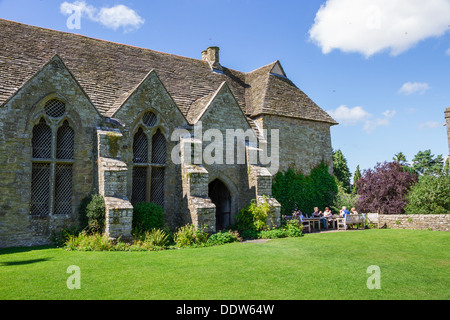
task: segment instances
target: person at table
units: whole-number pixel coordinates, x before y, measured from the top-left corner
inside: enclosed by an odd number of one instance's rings
[[[325,209],[323,213],[324,217],[332,217],[332,211],[327,207],[325,207]]]
[[[299,212],[300,220],[302,223],[306,221],[303,220],[306,218],[300,210]]]
[[[340,216],[344,218],[346,214],[347,215],[350,214],[346,207],[347,206],[343,206],[340,212]]]
[[[320,222],[322,223],[324,228],[326,228],[326,218],[323,218],[323,215],[321,211],[319,211],[318,207],[315,207],[313,212],[312,217],[316,218],[320,218]]]
[[[313,214],[312,212],[312,217],[316,217],[314,218],[320,217],[322,216],[322,212],[318,210],[320,209],[317,207],[315,207],[314,210]]]

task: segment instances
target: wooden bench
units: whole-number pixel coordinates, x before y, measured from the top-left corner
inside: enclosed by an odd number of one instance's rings
[[[340,230],[346,230],[348,226],[352,225],[356,225],[358,230],[360,224],[363,228],[364,229],[366,225],[366,218],[365,214],[349,214],[345,216],[345,218],[339,217],[341,218],[337,218],[337,229]]]

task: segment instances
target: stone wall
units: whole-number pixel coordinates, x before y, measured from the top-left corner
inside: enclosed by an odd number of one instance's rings
[[[393,229],[412,229],[429,230],[446,231],[450,231],[450,214],[443,214],[435,215],[431,214],[427,215],[416,214],[408,215],[404,214],[400,215],[386,215],[368,214],[368,217],[371,222],[377,223],[379,228],[387,227]]]
[[[307,176],[311,169],[320,164],[322,160],[328,164],[332,164],[332,150],[330,128],[330,124],[316,121],[309,121],[300,119],[271,115],[265,115],[254,119],[260,128],[267,129],[267,138],[269,158],[272,151],[278,151],[272,145],[271,132],[274,128],[279,130],[279,171],[285,171],[292,167],[296,171],[300,171]],[[330,172],[332,172],[332,165],[330,165]],[[271,170],[272,175],[276,173]]]
[[[96,162],[95,127],[103,124],[103,119],[75,80],[58,57],[55,57],[24,85],[18,91],[5,105],[0,108],[0,247],[42,245],[50,243],[50,237],[52,233],[64,227],[79,225],[78,208],[82,199],[96,188]],[[75,133],[73,171],[73,201],[72,214],[56,215],[38,217],[30,216],[32,161],[32,137],[33,127],[45,113],[44,106],[47,100],[57,98],[64,102],[66,106],[66,112],[62,119],[54,119],[59,122],[67,120]]]
[[[174,163],[171,159],[171,152],[180,141],[172,141],[171,136],[174,130],[186,125],[186,120],[177,107],[159,79],[156,72],[152,71],[130,95],[123,104],[111,117],[120,120],[123,126],[117,128],[123,135],[119,148],[122,153],[122,161],[128,165],[127,180],[127,195],[128,199],[132,199],[133,152],[133,144],[134,136],[138,129],[143,127],[141,121],[144,114],[149,111],[154,113],[157,117],[157,123],[153,128],[149,128],[147,133],[149,140],[156,130],[160,130],[165,137],[167,153],[167,164],[165,168],[164,181],[164,191],[165,199],[164,208],[166,224],[173,228],[180,225],[181,219],[184,214],[182,210],[183,206],[182,200],[181,169],[180,165]]]

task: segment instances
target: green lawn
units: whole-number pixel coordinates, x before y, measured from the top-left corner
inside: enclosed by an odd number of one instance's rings
[[[272,240],[265,243],[237,243],[213,247],[152,252],[70,252],[55,248],[11,249],[0,250],[0,299],[179,299],[184,300],[197,299],[270,300],[285,299],[450,299],[450,232],[404,230],[364,230],[333,233],[307,234],[303,237]],[[66,283],[69,275],[65,272],[70,265],[78,265],[81,271],[81,290],[68,290]],[[376,264],[380,269],[381,289],[369,290],[366,285],[368,277],[367,268]]]

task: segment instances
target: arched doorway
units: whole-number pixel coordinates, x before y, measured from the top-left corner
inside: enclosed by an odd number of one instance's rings
[[[216,231],[222,230],[228,227],[231,223],[231,196],[229,191],[225,184],[219,179],[216,179],[209,184],[209,190],[208,194],[213,203],[216,205]]]

